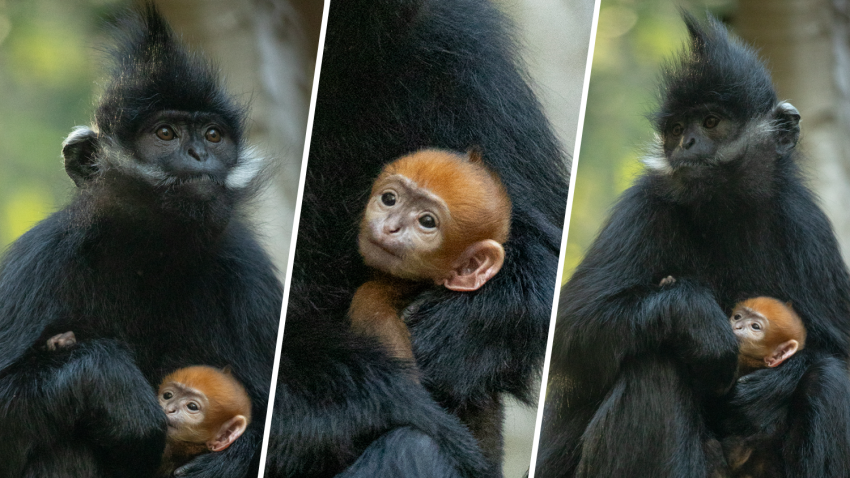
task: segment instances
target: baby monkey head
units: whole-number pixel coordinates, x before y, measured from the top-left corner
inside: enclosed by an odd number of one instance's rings
[[[232,375],[229,369],[221,370],[206,366],[195,366],[180,369],[169,375],[163,380],[158,392],[159,403],[166,414],[168,423],[167,440],[171,443],[175,442],[197,444],[204,444],[209,451],[221,451],[230,446],[245,430],[251,419],[251,406],[249,397],[243,387]]]
[[[511,202],[499,178],[484,165],[477,150],[465,154],[435,149],[419,150],[389,163],[375,181],[360,229],[359,248],[367,265],[401,278],[432,281],[453,290],[469,291],[478,289],[499,271],[504,261],[503,243],[507,241],[510,227]]]
[[[789,304],[770,297],[756,297],[742,302],[736,305],[729,320],[739,343],[739,364],[744,372],[767,367],[776,367],[800,350],[804,348],[807,333],[801,319]]]

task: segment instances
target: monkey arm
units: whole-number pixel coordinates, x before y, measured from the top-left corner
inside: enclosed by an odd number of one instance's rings
[[[618,205],[584,260],[562,292],[556,330],[552,372],[581,383],[572,393],[594,397],[604,394],[619,372],[620,364],[627,358],[638,358],[645,353],[673,353],[690,369],[696,388],[717,393],[727,389],[733,380],[737,361],[737,342],[726,317],[710,287],[692,277],[676,277],[676,283],[658,287],[659,279],[683,269],[679,255],[686,254],[688,245],[664,254],[657,254],[657,244],[669,243],[669,238],[655,237],[655,230],[671,230],[664,223],[667,219],[663,206],[647,204],[639,198],[628,197],[641,193],[632,188]]]
[[[98,461],[120,476],[147,478],[154,474],[165,444],[165,417],[149,384],[134,364],[131,354],[116,341],[103,339],[82,342],[66,350],[48,351],[33,350],[5,371],[0,378],[0,429],[0,463],[0,478],[28,475],[28,459],[34,456],[47,456],[55,452],[56,443],[72,436],[99,437],[98,441],[82,440],[75,443],[77,454],[72,460],[76,463],[86,455],[82,450],[99,457]]]
[[[397,280],[387,277],[383,277],[365,283],[358,288],[352,300],[348,315],[351,320],[352,329],[360,333],[377,337],[388,349],[392,356],[403,359],[413,360],[410,338],[410,334],[404,322],[400,317],[399,312],[404,305],[404,298],[410,285],[407,281]]]
[[[388,360],[385,352],[376,346],[374,338],[351,334],[337,324],[322,324],[323,319],[316,313],[303,314],[310,306],[299,302],[288,316],[280,366],[280,376],[287,379],[278,381],[266,477],[298,477],[330,476],[343,472],[369,448],[367,455],[346,476],[371,477],[369,464],[398,464],[403,472],[385,476],[430,477],[433,470],[417,468],[415,463],[449,463],[453,472],[443,476],[483,477],[484,464],[475,441],[458,419],[442,410],[421,386],[410,380],[407,369],[397,362]],[[414,450],[423,454],[404,468],[402,457]],[[291,299],[298,302],[305,299],[294,291]],[[409,430],[396,433],[399,428]]]

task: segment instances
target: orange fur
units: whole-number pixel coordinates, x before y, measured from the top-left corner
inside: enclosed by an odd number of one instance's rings
[[[762,296],[749,299],[741,302],[735,306],[734,310],[748,309],[761,315],[769,321],[770,325],[761,341],[748,344],[742,344],[741,354],[739,360],[743,370],[750,370],[766,367],[764,359],[772,353],[779,345],[788,340],[793,339],[799,343],[798,350],[804,349],[807,332],[801,319],[793,309],[790,304],[771,297]]]
[[[199,438],[198,442],[203,442],[211,438],[226,421],[237,415],[244,415],[249,424],[251,419],[251,402],[244,388],[239,381],[234,378],[230,372],[207,366],[191,366],[179,369],[163,379],[161,387],[172,382],[178,382],[195,389],[205,394],[209,402],[209,407],[206,413],[203,428],[205,436]]]
[[[442,198],[448,206],[451,216],[444,228],[445,243],[437,253],[424,259],[434,261],[441,273],[472,243],[490,238],[501,244],[507,241],[510,228],[511,203],[506,191],[499,178],[484,165],[479,154],[474,152],[469,156],[450,151],[437,149],[424,149],[398,159],[385,167],[373,185],[372,196],[382,188],[384,179],[395,174],[403,175],[420,187]]]
[[[507,241],[510,229],[511,202],[498,176],[486,167],[477,151],[472,151],[467,155],[439,149],[424,149],[400,158],[386,165],[374,183],[370,197],[374,198],[401,176],[413,183],[412,187],[436,197],[434,201],[442,201],[448,211],[448,217],[441,217],[440,228],[443,240],[439,247],[428,252],[411,248],[404,257],[404,261],[414,273],[406,272],[406,279],[443,283],[458,267],[464,253],[476,243],[489,240],[502,244]],[[409,360],[413,358],[408,330],[399,316],[399,312],[417,289],[410,281],[382,273],[378,279],[363,284],[355,293],[349,312],[353,328],[368,335],[377,336],[393,356]],[[368,229],[365,217],[361,224],[361,234]],[[501,251],[497,271],[505,254]]]
[[[771,297],[762,296],[746,300],[740,303],[739,306],[747,307],[761,314],[771,322],[771,328],[764,341],[767,347],[771,348],[786,340],[793,338],[797,340],[800,344],[800,350],[804,347],[807,334],[806,330],[800,317],[793,309],[790,304]]]

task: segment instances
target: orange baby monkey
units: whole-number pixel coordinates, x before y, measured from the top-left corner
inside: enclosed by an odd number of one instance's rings
[[[739,341],[739,376],[761,368],[778,366],[805,346],[806,330],[800,318],[789,304],[770,297],[755,297],[736,304],[729,320]]]
[[[409,333],[399,313],[423,284],[434,284],[456,291],[474,291],[481,287],[499,271],[504,261],[505,252],[502,244],[507,241],[510,228],[511,203],[499,178],[485,166],[477,149],[465,154],[437,149],[425,149],[400,158],[386,165],[374,183],[358,237],[359,250],[366,264],[380,271],[375,279],[364,284],[355,292],[349,312],[353,329],[378,337],[397,358],[413,359]]]
[[[251,419],[251,403],[245,389],[232,375],[228,367],[223,370],[207,366],[194,366],[179,369],[163,379],[158,392],[158,400],[168,419],[166,446],[159,472],[160,476],[170,476],[172,472],[198,454],[224,450],[243,434]]]

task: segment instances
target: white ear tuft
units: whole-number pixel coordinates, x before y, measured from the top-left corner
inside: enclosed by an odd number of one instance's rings
[[[256,147],[249,147],[240,151],[237,166],[229,172],[225,183],[228,189],[235,190],[243,189],[248,186],[251,182],[263,169],[265,165],[265,160]]]
[[[62,144],[63,150],[65,146],[87,140],[97,136],[95,129],[89,126],[82,126],[75,126],[72,130],[70,134],[66,137]]]

